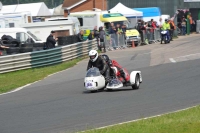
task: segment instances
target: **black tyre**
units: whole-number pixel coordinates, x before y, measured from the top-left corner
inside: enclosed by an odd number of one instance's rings
[[[137,74],[135,79],[135,83],[136,84],[132,85],[132,89],[137,90],[135,89],[139,89],[140,85],[140,78],[139,74]]]
[[[165,39],[164,41],[166,45],[168,41]]]
[[[33,47],[44,47],[44,43],[33,43]]]
[[[9,49],[5,49],[7,54],[9,55],[14,54],[20,53],[19,52],[20,49],[17,47],[10,47]]]
[[[26,44],[21,44],[21,47],[24,48],[32,48],[33,47],[33,43],[24,43]]]
[[[20,48],[19,52],[20,50],[20,53],[32,52],[33,50],[33,48],[29,47],[31,48],[28,47],[24,47],[26,48]]]
[[[3,44],[3,46],[10,47],[19,47],[19,45],[17,44]]]
[[[33,47],[33,51],[39,51],[44,50],[43,47]]]

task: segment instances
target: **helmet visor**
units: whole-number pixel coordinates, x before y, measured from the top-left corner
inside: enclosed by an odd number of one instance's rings
[[[90,59],[94,59],[95,57],[95,55],[91,56],[90,55]]]

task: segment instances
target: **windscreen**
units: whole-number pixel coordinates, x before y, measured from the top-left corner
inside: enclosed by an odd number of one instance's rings
[[[27,33],[33,38],[37,41],[43,41],[37,37],[29,31]]]
[[[101,75],[99,69],[95,67],[91,68],[87,71],[86,77],[93,77],[100,76]]]

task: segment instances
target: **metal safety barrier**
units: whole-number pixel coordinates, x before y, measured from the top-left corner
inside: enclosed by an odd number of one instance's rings
[[[199,33],[200,33],[200,20],[197,20],[196,23],[196,32]]]
[[[123,49],[127,47],[126,44],[125,35],[123,34],[110,34],[106,36],[104,36],[104,42],[106,49],[110,50],[119,49]]]
[[[90,50],[93,49],[97,49],[97,41],[95,40],[91,40],[93,41],[88,41],[74,44],[61,47],[57,47],[53,49],[44,50],[40,51],[32,52],[21,54],[12,55],[4,56],[0,57],[0,73],[4,73],[9,72],[26,69],[39,67],[52,65],[57,64],[74,59],[80,57],[87,55]]]
[[[161,32],[160,34],[161,30],[158,28],[155,29],[151,28],[145,28],[147,29],[142,31],[143,35],[143,39],[142,42],[144,42],[148,44],[151,43],[155,43],[160,42],[161,38]]]

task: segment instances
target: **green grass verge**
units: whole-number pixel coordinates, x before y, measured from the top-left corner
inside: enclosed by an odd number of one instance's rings
[[[56,65],[43,67],[30,69],[17,71],[16,72],[12,72],[3,74],[0,74],[0,93],[4,93],[12,90],[30,83],[32,83],[39,80],[43,79],[49,75],[66,69],[71,67],[75,65],[80,61],[86,57],[82,57],[84,58],[78,58],[71,61],[66,62],[59,64]]]
[[[179,112],[175,113],[172,113],[158,117],[148,119],[144,120],[145,119],[139,121],[126,124],[120,125],[115,126],[104,129],[87,131],[84,133],[200,133],[200,106],[198,106],[193,108]]]

